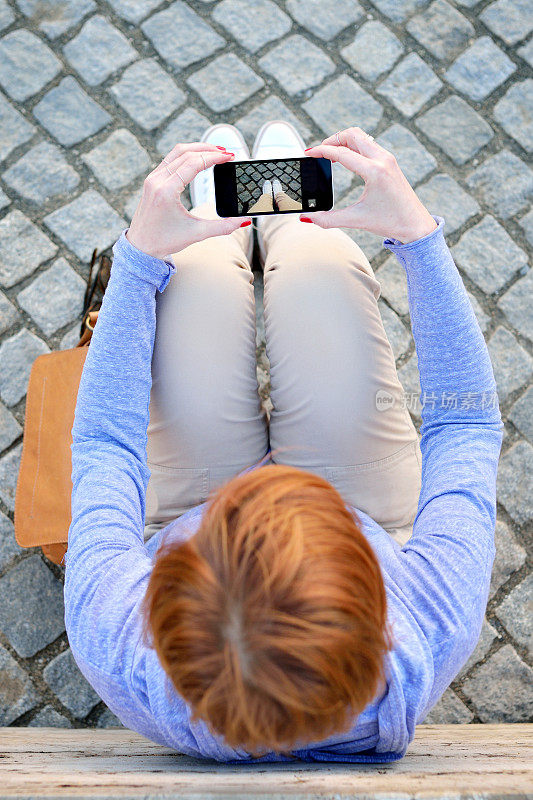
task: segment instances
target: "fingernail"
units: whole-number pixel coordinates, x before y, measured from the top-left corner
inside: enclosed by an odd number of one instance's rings
[[[217,148],[218,149],[222,151],[226,151],[226,148],[221,146],[216,146]]]
[[[225,154],[232,156],[236,155],[235,154],[235,153],[229,151],[225,151]]]
[[[245,227],[251,225],[251,221],[249,220],[242,223],[241,223],[240,227]]]
[[[314,221],[307,217],[299,217],[300,221],[308,223],[314,223],[312,222]]]
[[[306,152],[311,149],[314,149],[314,146],[312,146],[307,148],[306,148],[304,152]]]

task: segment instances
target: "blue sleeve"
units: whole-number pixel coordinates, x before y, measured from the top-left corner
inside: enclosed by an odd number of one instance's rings
[[[151,384],[151,362],[156,329],[155,300],[156,290],[163,292],[176,268],[172,263],[145,255],[128,241],[124,230],[115,245],[112,269],[81,377],[72,432],[72,519],[68,534],[68,547],[65,566],[65,624],[73,655],[108,674],[130,674],[135,646],[140,636],[138,608],[146,589],[152,563],[144,547],[145,494],[150,472],[147,466],[146,448]]]
[[[422,459],[422,484],[412,536],[402,549],[402,588],[432,652],[434,663],[434,683],[428,702],[419,710],[417,722],[423,717],[453,679],[476,645],[486,608],[492,566],[495,554],[494,535],[496,512],[496,477],[503,430],[490,357],[463,283],[444,238],[442,218],[435,217],[438,228],[422,239],[404,245],[392,239],[385,243],[406,269],[411,322],[419,363],[422,409],[421,445]]]

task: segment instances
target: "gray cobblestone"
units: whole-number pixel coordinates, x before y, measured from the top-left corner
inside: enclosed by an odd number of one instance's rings
[[[39,696],[29,676],[4,647],[0,644],[0,725],[7,726],[14,722],[19,717],[33,708],[39,703]]]
[[[47,345],[39,338],[25,328],[24,328],[10,338],[4,340],[0,347],[0,368],[2,376],[2,383],[0,387],[0,398],[9,406],[16,404],[26,393],[27,383],[33,362],[37,356],[49,352]]]
[[[301,122],[283,102],[280,98],[271,95],[263,101],[235,123],[244,136],[250,148],[250,153],[257,133],[263,124],[268,121],[278,119],[283,119],[294,125],[305,141],[309,140],[310,134],[309,128]]]
[[[471,668],[480,661],[484,659],[490,648],[494,640],[500,637],[498,633],[488,621],[484,619],[478,641],[475,648],[457,675],[458,680],[462,679]]]
[[[7,4],[6,0],[0,0],[0,30],[3,30],[9,26],[15,20],[15,16],[11,9]]]
[[[523,229],[525,233],[526,237],[531,245],[533,246],[533,208],[530,211],[519,220],[518,219],[519,224]]]
[[[508,417],[519,431],[533,444],[533,385],[514,403]]]
[[[492,216],[488,215],[465,233],[452,249],[452,253],[457,263],[482,290],[488,293],[496,292],[522,268],[527,264],[527,255],[521,248],[516,245],[501,225]]]
[[[0,605],[0,628],[10,644],[20,657],[25,658],[32,656],[56,639],[64,632],[64,620],[63,587],[61,583],[44,564],[39,555],[31,555],[11,568],[0,580],[0,595],[3,599]]]
[[[436,58],[449,60],[458,55],[464,48],[471,37],[475,35],[475,29],[466,17],[444,0],[435,0],[427,9],[413,17],[406,25],[407,30]]]
[[[447,234],[453,233],[469,219],[480,212],[480,206],[474,198],[462,189],[456,181],[444,172],[434,176],[426,183],[417,188],[417,194],[431,214],[443,216],[446,223],[445,230]]]
[[[442,83],[428,65],[415,53],[410,53],[400,62],[380,85],[376,91],[385,96],[395,107],[408,117],[412,116],[417,112],[440,90]]]
[[[522,524],[529,522],[533,517],[533,447],[525,441],[519,441],[501,458],[498,475],[498,497],[510,515],[517,523]]]
[[[413,133],[399,123],[394,123],[377,138],[378,143],[392,152],[395,156],[401,169],[410,183],[415,185],[437,166],[437,161],[429,151],[421,144]]]
[[[45,216],[44,223],[51,230],[83,261],[89,260],[95,247],[102,250],[114,243],[123,229],[127,227],[126,221],[108,204],[100,194],[90,188],[70,203]]]
[[[518,54],[526,61],[527,61],[530,66],[533,66],[533,39],[530,39],[530,41],[522,47],[517,50]]]
[[[341,75],[316,92],[312,98],[302,104],[303,108],[321,129],[328,135],[352,125],[357,121],[359,125],[369,133],[373,132],[381,119],[383,112],[382,106],[353,80],[345,75]]]
[[[64,258],[58,258],[48,270],[39,274],[35,280],[17,295],[17,301],[20,307],[27,312],[45,334],[49,336],[81,315],[86,284],[74,271]]]
[[[383,250],[383,237],[377,235],[366,231],[350,229],[344,229],[358,245],[369,260],[370,261]],[[342,205],[346,205],[346,198],[344,198]]]
[[[276,40],[285,35],[293,25],[290,19],[272,0],[255,0],[252,15],[248,0],[223,0],[214,8],[213,19],[221,25],[248,51],[255,53],[268,43]]]
[[[394,255],[390,255],[386,260],[382,266],[375,272],[375,276],[381,285],[381,296],[386,299],[397,313],[404,315],[409,313],[409,308],[407,294],[407,284],[405,270]]]
[[[106,707],[105,709],[98,719],[97,726],[99,728],[125,728],[120,721],[113,712],[111,712],[109,708]]]
[[[494,333],[488,344],[497,385],[498,395],[501,403],[505,402],[507,396],[528,381],[533,376],[533,360],[524,348],[520,345],[512,334],[500,325]]]
[[[160,66],[155,59],[150,58],[134,63],[125,70],[120,80],[109,89],[116,100],[129,115],[136,122],[145,130],[151,130],[158,126],[180,106],[185,102],[186,96],[184,92],[178,88],[174,81]],[[150,93],[145,89],[150,86]]]
[[[397,37],[384,25],[380,21],[372,20],[365,23],[358,31],[353,41],[341,50],[341,56],[365,79],[372,82],[393,66],[404,51],[404,47]]]
[[[19,315],[16,309],[9,299],[5,296],[3,292],[0,292],[0,335],[6,331],[19,319]]]
[[[142,186],[133,192],[131,196],[128,199],[124,206],[124,214],[128,221],[131,221],[141,198],[143,189]]]
[[[486,35],[478,39],[464,52],[457,59],[445,74],[447,80],[457,90],[476,101],[484,100],[515,71],[516,67],[504,52]]]
[[[92,688],[78,668],[70,649],[61,653],[48,664],[43,671],[43,678],[62,703],[72,714],[80,719],[84,717],[100,702],[100,698]]]
[[[117,14],[129,22],[137,25],[143,19],[160,4],[160,0],[107,0]]]
[[[533,269],[530,269],[526,276],[517,281],[498,301],[498,306],[503,310],[509,321],[522,335],[533,341],[533,317],[531,309],[531,299],[533,296]]]
[[[464,694],[475,703],[480,717],[484,722],[524,722],[529,721],[533,712],[533,696],[531,692],[531,686],[533,682],[533,672],[517,655],[511,646],[507,644],[501,648],[482,665],[476,671],[463,685]]]
[[[61,64],[51,50],[35,35],[23,28],[9,33],[0,40],[0,83],[10,96],[19,102],[23,102],[38,92],[60,72]],[[28,69],[28,52],[32,52],[32,70]]]
[[[476,297],[472,294],[468,292],[469,298],[479,325],[482,332],[485,333],[488,327],[490,320],[490,318],[484,311]]]
[[[423,721],[426,724],[466,724],[472,721],[474,715],[472,713],[451,689],[447,689],[442,696]]]
[[[462,164],[470,159],[493,138],[493,131],[486,121],[463,100],[455,95],[448,98],[442,103],[433,107],[415,121],[417,126],[449,156],[457,164]]]
[[[127,185],[140,175],[148,172],[151,163],[148,154],[131,132],[124,127],[115,131],[104,141],[82,157],[85,162],[91,169],[100,183],[110,190],[115,191]]]
[[[2,403],[0,403],[0,452],[4,450],[12,444],[22,433],[22,428],[14,417]]]
[[[49,727],[72,728],[72,724],[67,718],[60,714],[51,706],[47,705],[36,714],[28,724],[28,727]]]
[[[75,79],[71,76],[67,76],[55,87],[49,91],[33,109],[33,114],[44,127],[62,144],[66,146],[71,146],[80,142],[102,129],[111,121],[110,115],[90,97],[83,90]]]
[[[0,284],[7,287],[11,287],[30,274],[42,263],[52,257],[57,250],[57,246],[19,210],[14,209],[0,221]]]
[[[11,201],[9,197],[0,189],[0,210],[1,210],[9,205]]]
[[[378,303],[385,330],[393,351],[396,360],[408,350],[411,340],[411,336],[395,312],[393,311],[380,299]]]
[[[22,548],[16,542],[14,531],[14,526],[10,519],[0,511],[0,569],[3,571],[13,558],[23,552]]]
[[[372,0],[374,6],[378,8],[381,12],[392,20],[397,23],[401,22],[413,12],[418,9],[427,5],[430,0]]]
[[[324,40],[329,40],[336,36],[343,30],[363,17],[363,10],[357,0],[287,0],[287,9],[297,22],[316,36]]]
[[[100,15],[94,15],[85,23],[76,37],[69,41],[63,50],[65,56],[84,81],[91,86],[95,86],[101,83],[113,73],[138,58],[138,54],[121,32]]]
[[[471,173],[467,180],[468,186],[477,192],[489,208],[495,213],[505,219],[510,217],[526,208],[533,191],[533,172],[523,161],[508,150],[502,150],[489,158],[475,170]]]
[[[533,652],[533,575],[531,574],[516,586],[498,607],[495,613],[512,637],[521,645],[529,651],[530,656]]]
[[[22,444],[19,444],[0,459],[0,497],[3,501],[9,510],[13,512],[15,508],[15,496],[17,480],[22,450]]]
[[[75,326],[65,333],[61,339],[59,349],[63,350],[75,347],[80,339],[80,325],[76,324]]]
[[[53,197],[66,194],[76,188],[80,179],[78,173],[67,161],[58,147],[47,142],[43,141],[25,153],[19,160],[3,173],[2,178],[7,185],[27,200],[41,204]]]
[[[298,34],[286,39],[281,43],[273,48],[259,60],[260,68],[274,77],[289,94],[295,94],[315,86],[335,71],[335,66],[331,59],[319,48],[304,37]]]
[[[59,5],[56,0],[16,0],[20,10],[28,19],[32,23],[45,33],[50,39],[54,39],[69,30],[79,22],[90,12],[96,10],[96,4],[91,0],[69,0]]]
[[[517,542],[515,537],[507,524],[499,520],[496,522],[495,537],[496,554],[492,571],[489,597],[493,597],[502,585],[507,582],[513,573],[523,566],[526,558],[526,553],[522,546]]]
[[[4,96],[0,94],[0,161],[4,160],[14,149],[31,139],[35,131],[35,127],[28,122],[7,100]]]
[[[214,59],[206,66],[194,73],[188,78],[187,82],[210,108],[217,112],[226,111],[241,103],[264,86],[264,81],[249,67],[233,53],[227,53]],[[229,75],[233,76],[231,82],[225,81],[220,83],[220,76]]]
[[[533,15],[531,5],[528,0],[497,0],[482,11],[480,18],[488,28],[505,41],[509,45],[513,45],[525,38],[533,28]]]
[[[140,26],[142,31],[150,40],[155,48],[164,60],[172,67],[179,70],[207,57],[223,47],[225,43],[223,38],[216,32],[182,0],[177,0],[171,6],[154,14]],[[186,30],[188,35],[183,35]]]
[[[208,118],[198,112],[194,109],[188,108],[169,124],[157,141],[157,148],[160,154],[164,157],[178,142],[183,142],[196,141],[200,139],[203,133],[211,124]]]
[[[523,148],[529,152],[533,149],[533,118],[531,111],[533,104],[533,79],[528,79],[521,83],[513,84],[501,100],[494,107],[494,117],[509,135],[515,139]]]

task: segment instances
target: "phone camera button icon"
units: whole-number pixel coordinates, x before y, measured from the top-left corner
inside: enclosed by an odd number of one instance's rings
[[[316,206],[316,199],[312,198],[311,197],[308,201],[308,207],[311,208],[315,208]]]

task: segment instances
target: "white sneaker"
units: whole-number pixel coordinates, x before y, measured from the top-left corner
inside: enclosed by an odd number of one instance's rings
[[[283,191],[284,191],[281,183],[278,178],[273,180],[272,184],[272,188],[274,196],[275,196]]]
[[[262,194],[267,195],[272,195],[273,185],[271,181],[269,180],[265,180],[263,184],[262,190]]]
[[[205,131],[200,141],[225,147],[229,151],[235,153],[235,161],[250,159],[249,149],[240,131],[232,125],[220,123],[212,126]],[[190,184],[190,195],[193,208],[206,202],[215,202],[213,166],[201,171]]]
[[[298,132],[290,123],[279,120],[275,120],[266,123],[262,126],[257,135],[253,146],[252,155],[252,159],[265,159],[299,157],[305,155],[304,151],[306,146],[304,141]]]

